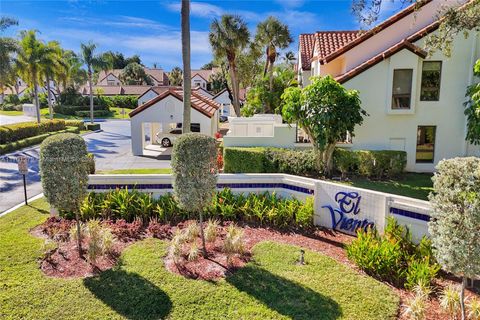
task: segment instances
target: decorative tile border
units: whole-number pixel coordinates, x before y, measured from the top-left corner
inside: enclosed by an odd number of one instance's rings
[[[390,207],[390,213],[406,217],[423,221],[427,222],[430,221],[430,216],[427,215],[414,212],[403,209],[392,207]]]
[[[222,188],[239,189],[252,189],[275,188],[281,188],[311,195],[315,194],[313,189],[296,186],[282,183],[219,183],[216,188],[224,189]],[[89,190],[110,190],[119,188],[136,189],[142,190],[143,189],[166,190],[173,189],[172,184],[90,184],[88,187]]]

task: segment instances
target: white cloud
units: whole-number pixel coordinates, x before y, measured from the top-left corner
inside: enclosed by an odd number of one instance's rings
[[[200,2],[191,2],[190,7],[190,12],[192,16],[204,17],[208,18],[209,17],[216,17],[220,16],[224,13],[223,9],[217,6],[208,3]],[[177,2],[167,4],[167,8],[172,11],[177,12],[181,12],[181,4]]]
[[[80,25],[100,25],[120,27],[131,28],[136,28],[156,30],[167,30],[171,29],[171,27],[153,20],[138,17],[130,16],[119,16],[111,18],[103,19],[97,18],[68,16],[66,17],[61,17],[60,20],[68,22],[73,24]]]
[[[306,2],[303,0],[276,0],[274,1],[286,8],[297,8],[303,6],[303,4]]]

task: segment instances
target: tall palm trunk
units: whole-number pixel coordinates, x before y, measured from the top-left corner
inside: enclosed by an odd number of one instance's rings
[[[229,72],[232,84],[233,98],[233,104],[236,115],[239,117],[241,116],[240,108],[239,93],[239,84],[236,73],[236,68],[235,64],[234,59],[229,59]]]
[[[37,75],[35,71],[33,74],[33,77],[34,95],[36,114],[37,122],[39,123],[41,122],[40,113],[40,106],[38,94],[38,90]]]
[[[270,45],[267,49],[268,72],[269,76],[269,90],[272,95],[274,90],[273,85],[273,68],[276,57],[276,54],[275,47],[271,46]],[[267,104],[265,112],[268,113],[273,113],[273,105],[272,107],[270,100]]]
[[[89,66],[88,71],[88,77],[90,93],[89,95],[90,97],[90,114],[91,124],[94,124],[94,115],[93,96],[93,91],[92,76],[92,72]]]
[[[183,133],[187,133],[191,131],[191,75],[190,52],[190,21],[189,17],[190,7],[190,0],[182,0],[181,7],[181,18],[182,40],[182,49],[183,71],[183,120],[182,129]]]
[[[51,93],[50,82],[50,78],[47,74],[46,78],[47,84],[47,97],[48,101],[49,115],[50,120],[54,119],[53,118],[53,110],[51,100]]]

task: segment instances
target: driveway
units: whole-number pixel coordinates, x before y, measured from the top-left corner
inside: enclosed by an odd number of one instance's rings
[[[0,115],[0,125],[4,125],[17,123],[22,122],[35,121],[36,119],[32,117],[29,117],[21,115],[17,116],[12,116]]]
[[[133,156],[131,152],[130,121],[126,120],[109,120],[101,123],[102,131],[98,132],[90,133],[84,136],[89,151],[95,155],[97,171],[104,170],[138,168],[170,168],[170,161],[160,160],[153,158]],[[43,192],[41,186],[38,162],[39,154],[39,146],[27,149],[0,156],[0,213],[16,205],[24,200],[22,176],[18,173],[16,159],[19,156],[27,156],[29,160],[29,172],[27,176],[27,193],[29,198]]]

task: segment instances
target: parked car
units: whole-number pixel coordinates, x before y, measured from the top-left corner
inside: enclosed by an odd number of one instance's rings
[[[156,140],[160,145],[164,147],[168,147],[172,146],[174,142],[182,133],[182,129],[180,128],[175,128],[170,130],[170,131],[166,133],[162,132],[158,132],[156,135]]]
[[[228,116],[222,115],[219,117],[219,120],[221,123],[229,121],[228,120]]]

